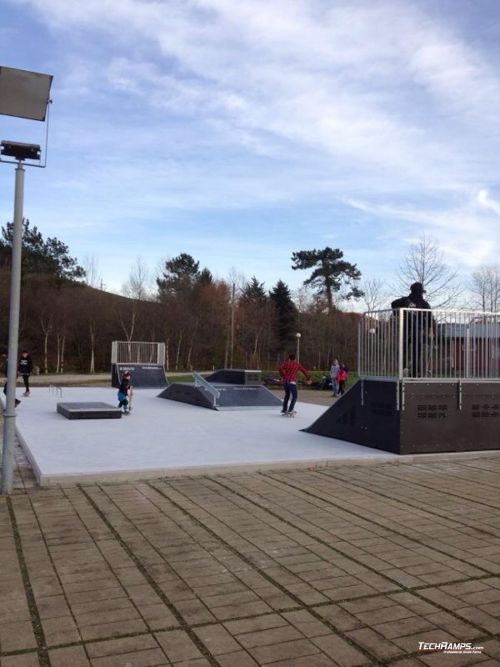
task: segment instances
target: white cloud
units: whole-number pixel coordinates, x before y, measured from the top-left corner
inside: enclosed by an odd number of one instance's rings
[[[299,151],[316,150],[343,161],[346,169],[364,168],[388,170],[386,176],[395,180],[396,190],[406,181],[409,187],[444,188],[463,180],[465,151],[459,142],[450,142],[448,136],[435,132],[412,111],[413,99],[432,116],[435,107],[450,107],[463,123],[472,111],[475,119],[488,109],[498,109],[500,82],[478,53],[408,2],[330,4],[305,0],[268,2],[263,0],[202,0],[187,2],[141,2],[137,0],[77,2],[73,0],[31,0],[31,5],[57,29],[105,31],[111,45],[128,55],[113,58],[105,70],[112,88],[140,96],[143,104],[207,118],[214,115],[224,116],[228,133],[248,136],[264,131],[296,146]],[[87,55],[90,66],[95,59],[90,49]]]
[[[385,236],[395,242],[413,243],[424,234],[433,237],[451,262],[459,261],[462,266],[473,268],[495,260],[500,250],[500,245],[497,230],[498,221],[487,213],[482,212],[476,204],[477,197],[464,202],[459,206],[437,209],[428,209],[411,206],[397,206],[389,204],[374,204],[357,200],[349,200],[345,202],[356,209],[375,216],[385,222]],[[408,230],[412,231],[412,236],[408,237]]]
[[[156,220],[172,211],[235,210],[271,206],[300,205],[324,203],[323,216],[344,202],[373,222],[373,238],[346,238],[342,228],[339,243],[359,244],[359,253],[380,254],[380,238],[402,244],[413,227],[422,228],[445,246],[450,257],[467,265],[494,259],[500,244],[497,221],[500,205],[491,195],[500,174],[500,97],[499,54],[477,35],[474,40],[452,14],[440,15],[426,2],[404,0],[156,0],[21,0],[49,29],[59,50],[52,55],[55,70],[53,151],[79,155],[53,181],[60,192],[67,186],[67,197],[86,195],[82,215],[98,206],[102,219],[129,216]],[[306,226],[313,246],[326,238],[338,238],[339,230],[326,231],[325,223]]]
[[[489,192],[485,189],[481,189],[477,196],[477,200],[479,204],[485,208],[490,210],[494,212],[500,217],[500,202],[493,199],[489,196]]]

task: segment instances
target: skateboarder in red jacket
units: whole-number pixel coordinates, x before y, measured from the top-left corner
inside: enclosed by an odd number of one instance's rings
[[[279,374],[280,374],[285,392],[281,413],[283,415],[293,416],[295,413],[294,409],[297,398],[297,375],[300,371],[306,378],[307,384],[311,384],[311,379],[308,371],[296,361],[295,354],[290,354],[288,360],[282,363],[279,367]],[[288,405],[291,396],[290,406]]]

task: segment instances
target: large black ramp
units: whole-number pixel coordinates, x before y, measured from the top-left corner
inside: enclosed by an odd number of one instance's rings
[[[305,431],[319,435],[345,440],[399,454],[407,454],[474,451],[500,449],[500,382],[444,381],[440,382],[363,380],[358,382]]]
[[[57,412],[70,420],[97,419],[120,419],[122,414],[120,410],[116,407],[102,402],[59,402],[57,405]]]
[[[218,369],[210,375],[205,377],[206,381],[213,383],[244,385],[258,385],[262,383],[262,374],[260,370],[234,369]]]
[[[180,402],[191,404],[210,409],[216,409],[212,396],[206,394],[202,387],[198,387],[193,384],[181,383],[172,383],[158,395],[158,398],[163,398]]]
[[[119,363],[117,364],[112,364],[112,386],[118,388],[121,380],[122,374],[128,370],[131,374],[131,381],[134,388],[149,388],[162,389],[168,385],[165,374],[164,369],[162,365],[154,364]]]

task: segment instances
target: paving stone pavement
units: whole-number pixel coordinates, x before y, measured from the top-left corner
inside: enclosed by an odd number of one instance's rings
[[[0,500],[0,655],[1,667],[152,667],[156,665],[242,667],[261,665],[300,667],[394,665],[399,666],[500,665],[500,462],[497,457],[407,465],[346,466],[331,468],[186,478],[115,484],[94,484],[44,489],[36,489],[26,461],[17,451],[16,491]],[[461,642],[482,647],[480,652],[447,654],[436,649],[435,642]]]

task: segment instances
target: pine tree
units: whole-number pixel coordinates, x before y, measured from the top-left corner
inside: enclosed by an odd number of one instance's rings
[[[341,294],[343,299],[360,298],[364,293],[357,287],[357,283],[361,277],[361,273],[355,265],[343,260],[343,252],[339,249],[334,249],[327,247],[322,250],[299,251],[292,254],[292,270],[314,269],[310,277],[304,281],[304,285],[309,285],[314,288],[318,294],[326,298],[328,312],[334,310],[333,297],[335,293],[339,293],[344,284],[349,290]]]
[[[264,305],[268,299],[264,287],[264,283],[260,283],[254,275],[243,289],[240,298],[240,302],[243,304],[247,304]]]
[[[195,261],[193,257],[186,253],[181,253],[180,255],[165,262],[165,267],[162,278],[157,278],[157,283],[159,290],[159,296],[162,296],[190,291],[195,284],[199,275],[199,262]]]
[[[85,270],[78,264],[76,259],[70,256],[68,246],[55,237],[45,239],[36,226],[30,227],[29,219],[24,219],[22,225],[22,266],[23,280],[31,276],[42,276],[52,282],[76,281],[85,277]],[[13,223],[9,222],[1,229],[0,248],[0,265],[10,266],[14,227]]]
[[[290,291],[287,285],[281,280],[279,280],[269,295],[274,306],[275,322],[275,335],[277,343],[277,351],[282,352],[292,345],[294,340],[297,327],[297,320],[298,316],[297,309],[291,297]]]

